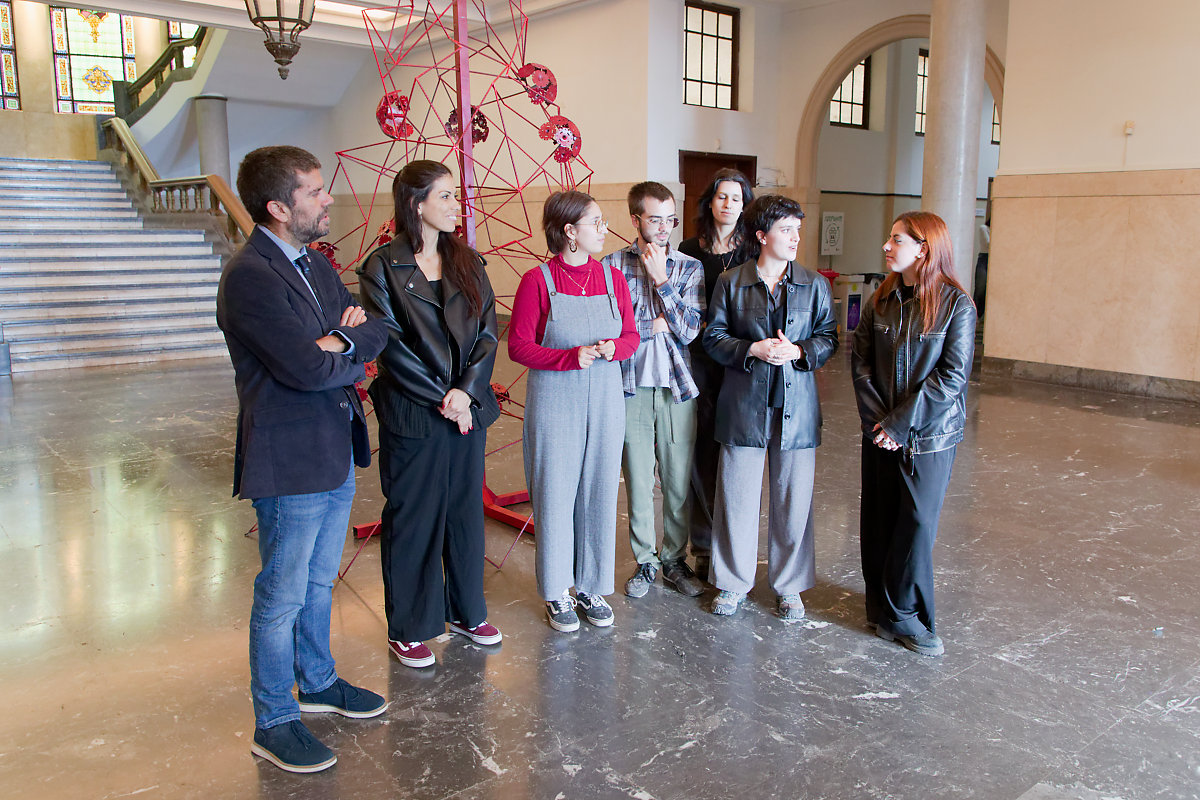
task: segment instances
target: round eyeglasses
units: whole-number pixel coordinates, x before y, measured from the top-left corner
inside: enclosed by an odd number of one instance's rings
[[[585,226],[594,227],[598,233],[605,233],[609,228],[609,221],[603,218],[598,220],[573,223],[577,227],[581,227]]]
[[[653,228],[659,228],[666,227],[670,229],[678,228],[680,220],[677,216],[665,217],[652,216],[650,217],[643,217],[640,215],[633,215],[642,222],[648,223]]]

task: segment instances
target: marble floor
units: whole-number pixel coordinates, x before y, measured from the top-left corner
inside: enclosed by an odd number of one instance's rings
[[[1193,406],[1026,383],[972,385],[968,436],[959,453],[936,552],[939,624],[948,648],[943,659],[923,659],[865,631],[857,551],[858,437],[847,366],[841,353],[821,375],[825,420],[816,491],[818,585],[805,595],[810,617],[790,626],[774,617],[771,593],[760,586],[739,616],[722,620],[660,585],[641,601],[614,596],[616,626],[561,635],[548,628],[533,586],[533,542],[522,538],[501,570],[485,570],[491,620],[507,634],[503,645],[487,649],[445,636],[432,643],[439,664],[419,672],[387,656],[377,541],[369,540],[334,593],[333,643],[342,675],[391,697],[389,713],[368,722],[313,715],[309,726],[340,755],[337,767],[312,777],[287,774],[251,756],[246,645],[252,580],[258,568],[250,504],[229,497],[235,410],[231,371],[223,361],[26,376],[0,380],[0,796],[7,798],[654,798],[1020,798],[1024,800],[1200,798],[1200,633],[1197,568],[1200,551],[1200,410]],[[521,485],[519,445],[502,450],[489,462],[490,482],[501,492]],[[361,470],[354,522],[371,522],[381,506],[376,473]],[[513,530],[489,521],[486,551],[498,560],[513,543]],[[494,448],[516,440],[520,424],[506,419],[490,435]],[[633,569],[626,541],[618,545],[618,586]],[[513,365],[502,363],[500,378],[515,378]],[[359,544],[348,538],[345,565]]]

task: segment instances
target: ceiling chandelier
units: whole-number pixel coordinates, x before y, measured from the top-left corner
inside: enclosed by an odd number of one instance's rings
[[[280,77],[286,80],[291,62],[300,49],[299,34],[312,25],[315,0],[244,0],[251,22],[266,34],[264,45],[279,66]]]

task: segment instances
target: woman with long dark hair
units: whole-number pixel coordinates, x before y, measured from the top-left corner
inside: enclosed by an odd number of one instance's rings
[[[482,585],[483,553],[482,481],[486,428],[499,417],[499,408],[490,384],[498,340],[494,295],[481,257],[454,233],[460,217],[455,180],[445,164],[421,159],[401,168],[393,183],[396,237],[367,256],[358,271],[364,309],[386,321],[390,340],[378,360],[378,375],[369,388],[379,423],[381,487],[387,500],[382,515],[382,562],[389,647],[403,664],[413,667],[431,666],[436,660],[425,642],[449,630],[484,646],[501,642],[501,632],[488,623]]]
[[[691,477],[688,495],[691,508],[691,518],[689,535],[691,551],[696,561],[696,571],[702,580],[708,580],[711,560],[713,516],[720,446],[714,435],[717,397],[720,391],[724,368],[710,357],[704,349],[701,335],[690,344],[692,374],[699,392],[696,402],[696,429]],[[754,200],[754,191],[748,178],[737,169],[724,168],[716,171],[698,202],[695,221],[697,236],[684,240],[679,246],[680,252],[700,260],[703,265],[707,308],[711,307],[713,294],[718,278],[726,270],[744,262],[747,248],[743,209]]]
[[[745,212],[753,258],[721,275],[715,288],[703,344],[713,359],[724,367],[725,374],[718,401],[715,435],[721,446],[714,513],[712,582],[720,590],[711,607],[713,614],[732,616],[755,582],[757,564],[764,462],[769,469],[768,580],[775,593],[777,613],[785,620],[803,619],[805,612],[801,594],[815,583],[815,552],[811,504],[815,472],[815,448],[820,445],[822,420],[814,372],[837,350],[838,339],[829,281],[795,261],[804,213],[797,201],[778,195],[759,196]]]
[[[640,341],[627,283],[619,268],[603,266],[595,257],[602,252],[608,225],[597,203],[586,193],[567,191],[553,193],[544,205],[543,228],[552,259],[524,274],[515,295],[508,339],[510,358],[529,368],[524,425],[524,464],[536,527],[536,575],[539,594],[545,602],[548,622],[555,630],[567,632],[579,629],[578,605],[590,623],[601,628],[614,624],[613,612],[604,597],[614,591],[616,510],[625,424],[625,402],[619,361],[632,357]]]
[[[951,241],[944,220],[929,212],[909,212],[898,216],[883,247],[889,273],[865,309],[853,336],[852,365],[855,393],[863,431],[860,538],[868,623],[884,640],[895,641],[921,655],[940,656],[945,647],[935,628],[932,554],[940,515],[958,443],[963,439],[967,385],[972,366],[977,309],[954,275]]]

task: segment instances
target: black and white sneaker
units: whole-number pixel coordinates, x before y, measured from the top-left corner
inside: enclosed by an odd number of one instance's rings
[[[546,611],[549,623],[553,629],[563,632],[570,632],[577,631],[580,626],[579,618],[574,609],[576,602],[569,592],[565,592],[561,599],[546,602]]]
[[[603,596],[581,592],[577,592],[577,603],[583,610],[587,621],[597,627],[607,627],[612,625],[614,621],[614,615],[612,609]]]

